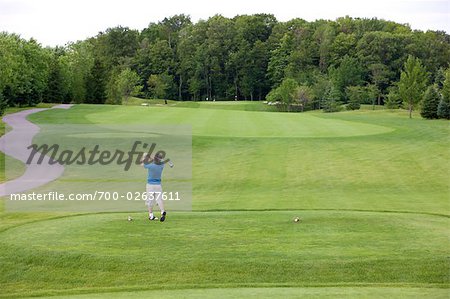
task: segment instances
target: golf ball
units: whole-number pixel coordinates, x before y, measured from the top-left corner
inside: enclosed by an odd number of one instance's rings
[[[130,216],[128,216],[128,221],[132,221],[134,219]]]
[[[300,218],[299,217],[296,217],[294,218],[294,222],[297,222],[295,223],[300,222]]]

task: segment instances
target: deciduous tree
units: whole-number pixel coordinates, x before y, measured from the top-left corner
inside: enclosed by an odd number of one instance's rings
[[[404,65],[404,69],[401,74],[400,80],[398,84],[400,97],[403,103],[409,111],[409,117],[412,118],[412,112],[415,106],[419,103],[422,98],[424,90],[426,85],[427,79],[427,73],[425,69],[422,65],[420,60],[410,55]]]
[[[140,79],[136,72],[128,68],[124,70],[118,75],[116,83],[118,88],[119,93],[124,97],[126,103],[128,102],[128,98],[133,95],[137,95],[141,89],[143,87],[139,85],[139,83]]]

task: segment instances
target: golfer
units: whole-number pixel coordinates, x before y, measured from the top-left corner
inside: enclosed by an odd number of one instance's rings
[[[154,216],[153,211],[153,207],[156,200],[158,205],[161,212],[160,222],[164,222],[167,214],[164,208],[164,204],[162,198],[162,193],[161,178],[164,167],[163,159],[163,155],[158,152],[152,160],[147,155],[142,162],[143,167],[148,170],[146,189],[147,195],[146,204],[148,208],[149,216],[149,220],[158,220],[158,218]],[[169,164],[172,168],[174,166],[169,160]]]

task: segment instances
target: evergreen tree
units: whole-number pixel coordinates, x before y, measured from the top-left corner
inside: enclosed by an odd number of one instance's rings
[[[398,86],[396,85],[394,85],[388,88],[388,92],[387,99],[385,103],[387,108],[390,109],[397,109],[399,108],[401,104],[401,100],[400,96],[398,92]]]
[[[64,95],[63,86],[62,80],[63,80],[57,57],[54,57],[50,69],[47,86],[47,91],[43,101],[53,103],[62,103],[64,99]]]
[[[442,89],[443,87],[444,81],[445,83],[445,79],[446,73],[445,71],[442,67],[438,69],[434,75],[434,82],[437,86],[438,89]]]
[[[365,93],[364,87],[358,86],[350,86],[346,88],[347,99],[348,97],[348,102],[347,107],[346,105],[347,110],[359,110],[362,102],[363,102],[364,93]]]
[[[331,85],[327,91],[325,95],[325,100],[323,104],[323,111],[328,113],[331,112],[337,112],[341,110],[341,106],[342,102],[340,101],[341,95],[341,94],[337,88],[333,85]]]
[[[437,115],[439,118],[450,119],[450,103],[442,98],[439,103],[437,111]]]
[[[0,92],[0,116],[2,116],[7,107],[7,101],[4,99],[3,94],[4,93]]]
[[[86,103],[101,104],[105,103],[106,97],[106,76],[105,69],[102,63],[99,59],[95,59],[93,66],[90,73],[88,74],[86,82]]]
[[[427,89],[424,95],[424,97],[422,103],[421,116],[428,119],[434,119],[438,118],[437,112],[439,103],[441,97],[438,91],[438,89],[436,85],[432,85],[427,88]]]
[[[443,84],[442,91],[442,96],[438,106],[437,112],[437,116],[440,118],[450,119],[450,68],[446,70],[445,75],[445,80]]]

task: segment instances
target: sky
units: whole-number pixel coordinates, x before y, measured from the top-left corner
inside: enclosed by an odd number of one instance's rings
[[[120,25],[129,28],[141,30],[147,27],[149,23],[160,21],[164,18],[183,13],[191,16],[192,21],[196,22],[200,19],[206,19],[216,14],[220,14],[226,17],[232,17],[244,14],[267,13],[274,14],[279,21],[285,21],[295,18],[300,18],[310,21],[321,19],[335,20],[336,18],[345,16],[370,18],[374,17],[404,24],[408,23],[412,29],[425,30],[443,30],[450,34],[450,0],[373,0],[369,1],[357,0],[312,0],[306,1],[296,0],[219,0],[160,0],[156,1],[146,0],[0,0],[0,31],[18,34],[27,39],[34,38],[44,46],[64,45],[70,41],[82,40],[94,36],[108,28]]]

